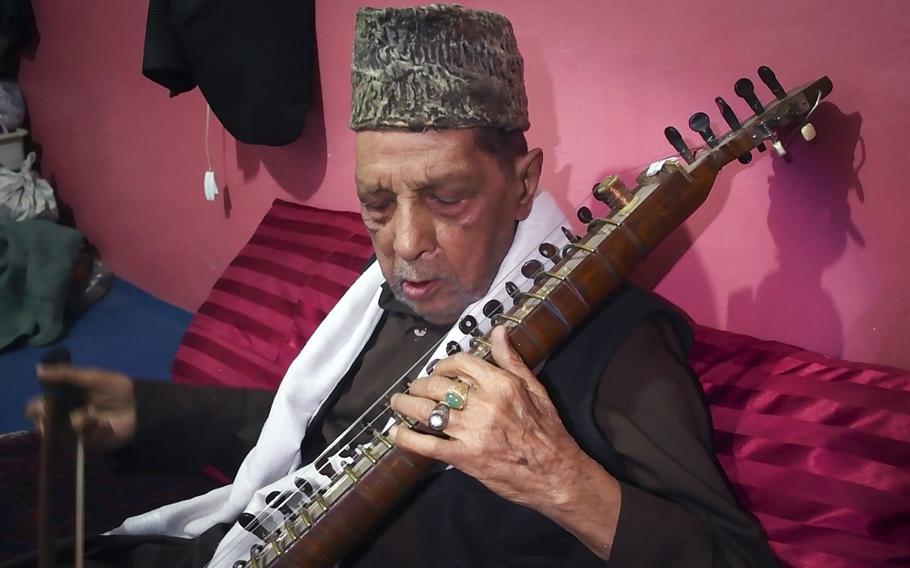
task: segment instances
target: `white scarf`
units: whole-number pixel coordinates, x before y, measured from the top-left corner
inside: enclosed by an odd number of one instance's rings
[[[241,464],[233,484],[128,519],[109,534],[154,534],[191,538],[199,535],[216,524],[234,522],[243,511],[257,512],[265,508],[265,496],[273,491],[293,489],[293,478],[304,477],[317,487],[325,482],[311,464],[300,469],[300,445],[309,424],[366,344],[382,314],[378,299],[384,279],[377,263],[373,263],[358,279],[326,317],[290,366],[278,390],[256,445]],[[529,285],[527,279],[516,273],[520,263],[533,255],[538,245],[545,240],[560,247],[567,242],[559,227],[569,225],[552,198],[544,192],[535,199],[530,216],[519,224],[511,246],[486,297],[468,307],[462,315],[477,313],[490,298],[505,300],[503,284],[507,279],[525,290]],[[210,566],[229,566],[238,559],[246,559],[250,545],[260,541],[235,524],[222,541]],[[465,336],[454,326],[430,359],[445,357],[445,345],[451,340],[463,340]]]

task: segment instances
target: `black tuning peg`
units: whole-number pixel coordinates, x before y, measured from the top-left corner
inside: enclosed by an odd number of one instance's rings
[[[721,97],[716,97],[715,102],[722,116],[733,132],[741,129],[742,125],[735,113],[726,101]]]
[[[502,303],[495,299],[492,299],[486,303],[483,307],[482,312],[487,318],[492,318],[497,315],[503,313],[504,309]]]
[[[521,269],[521,272],[526,278],[533,279],[541,272],[544,270],[544,266],[540,261],[535,259],[531,259],[524,263]]]
[[[560,227],[563,233],[567,240],[571,243],[577,243],[581,239],[566,227]]]
[[[715,102],[722,116],[733,132],[741,129],[742,125],[734,112],[727,102],[721,97],[716,97]],[[751,153],[747,152],[739,156],[738,160],[743,164],[747,164],[750,163],[752,158]]]
[[[777,99],[782,100],[786,97],[786,92],[781,85],[773,71],[768,66],[762,66],[758,68],[758,74],[761,79],[774,95]]]
[[[753,83],[747,78],[741,78],[734,84],[734,90],[737,95],[744,99],[756,115],[763,113],[765,109],[755,94]],[[755,147],[761,152],[766,151],[766,147],[762,142]]]
[[[577,213],[577,217],[579,221],[587,225],[589,223],[593,220],[593,215],[590,209],[585,206],[583,206],[578,209]]]
[[[739,96],[744,99],[756,115],[763,113],[765,109],[760,101],[755,94],[754,85],[750,79],[746,78],[742,78],[737,80],[734,86],[734,92]]]
[[[708,115],[702,112],[697,112],[690,117],[689,121],[689,125],[692,130],[700,134],[701,136],[710,147],[715,147],[718,143],[717,139],[710,126],[710,119]]]
[[[540,254],[554,263],[558,263],[561,259],[558,249],[555,245],[547,242],[543,242],[538,248]]]
[[[462,350],[460,344],[454,341],[450,341],[446,347],[446,351],[447,355],[454,355]]]
[[[256,519],[255,515],[244,511],[239,517],[237,523],[243,528],[256,536],[262,540],[266,540],[268,537],[268,532]]]
[[[460,321],[458,326],[460,331],[465,334],[469,334],[473,335],[478,326],[477,321],[472,315],[467,315]]]
[[[688,163],[692,163],[695,158],[691,150],[686,144],[682,136],[676,128],[672,126],[667,126],[664,131],[665,136],[670,143],[683,158]]]

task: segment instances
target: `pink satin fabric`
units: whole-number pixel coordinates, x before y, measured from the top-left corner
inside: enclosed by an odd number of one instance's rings
[[[771,544],[784,566],[823,568],[883,566],[910,566],[910,372],[831,359],[791,346],[696,326],[696,342],[689,360],[704,385],[714,422],[716,451],[743,504],[755,514],[767,532]]]
[[[172,369],[172,378],[176,382],[276,389],[289,366],[318,324],[359,275],[373,250],[359,214],[318,209],[276,199],[250,239],[214,285],[210,295],[197,311],[178,350]]]

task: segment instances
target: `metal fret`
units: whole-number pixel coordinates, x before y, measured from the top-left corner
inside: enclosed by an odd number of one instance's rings
[[[497,314],[490,319],[494,325],[501,325],[496,322],[503,321],[507,321],[512,323],[516,325],[521,324],[521,319],[516,318],[512,316],[501,314]]]

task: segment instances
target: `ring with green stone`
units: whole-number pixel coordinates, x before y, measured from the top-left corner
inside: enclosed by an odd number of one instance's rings
[[[461,410],[465,408],[467,403],[469,389],[471,385],[464,381],[456,379],[456,383],[447,389],[442,402],[450,408],[454,410]]]

